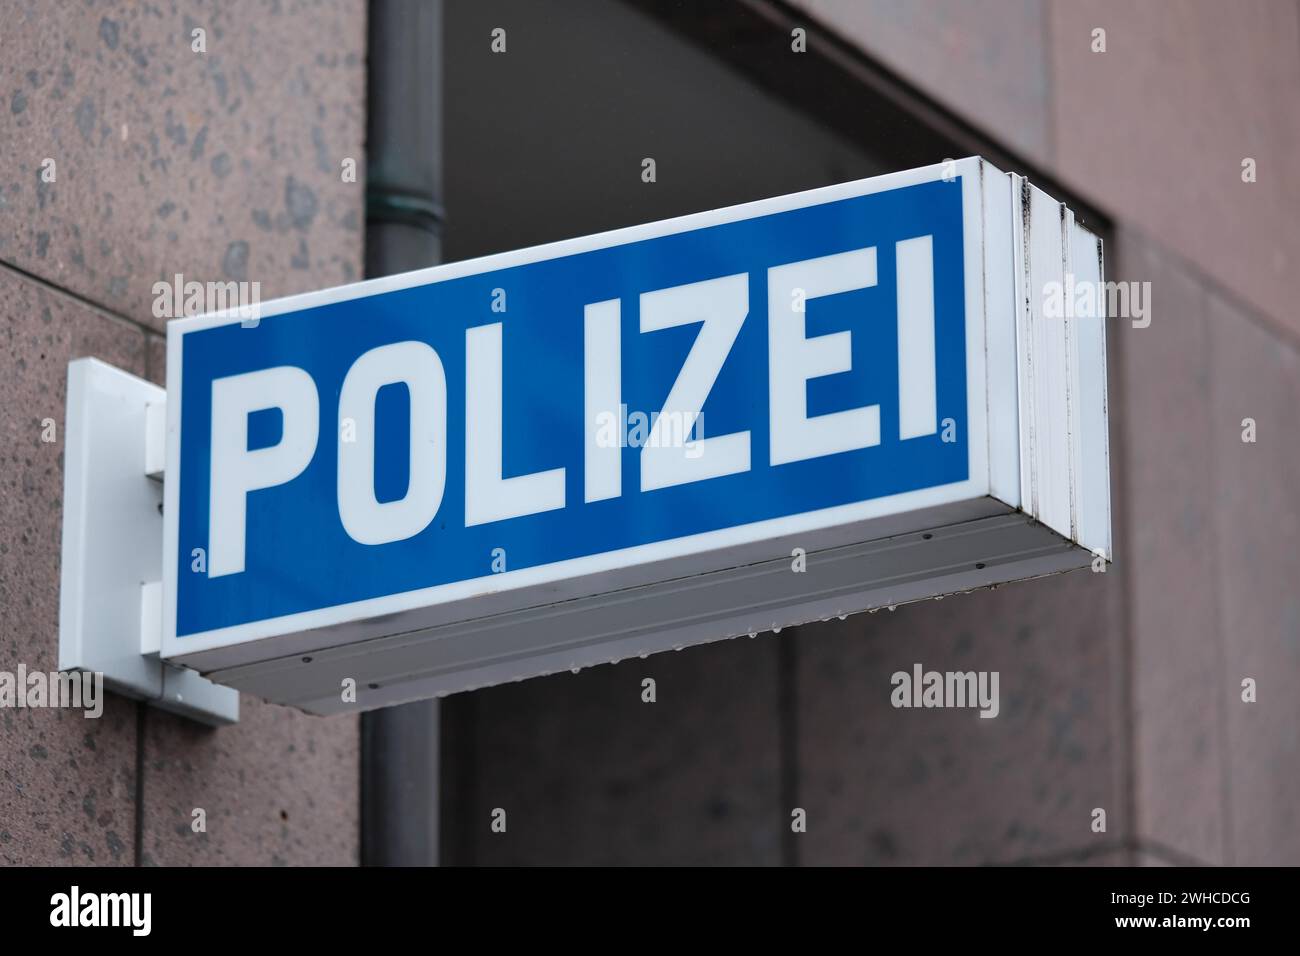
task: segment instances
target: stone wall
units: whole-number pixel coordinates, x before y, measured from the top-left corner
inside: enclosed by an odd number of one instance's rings
[[[42,0],[0,2],[0,415],[0,670],[52,670],[57,664],[64,405],[67,363],[91,355],[146,378],[163,382],[165,318],[154,317],[152,284],[173,279],[259,281],[264,299],[360,279],[364,231],[363,184],[342,182],[343,158],[364,162],[366,21],[362,0],[291,2],[272,0],[52,3]],[[358,726],[356,718],[320,720],[244,697],[238,726],[215,731],[111,694],[100,720],[54,709],[0,710],[0,862],[12,864],[356,864],[358,857]],[[206,832],[195,833],[190,823],[196,807],[206,812]],[[55,420],[57,441],[42,442],[43,419]],[[53,182],[41,175],[53,160]]]

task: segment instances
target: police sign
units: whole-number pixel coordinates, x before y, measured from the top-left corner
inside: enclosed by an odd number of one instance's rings
[[[1101,281],[1100,245],[1068,212],[1023,181],[971,159],[284,299],[263,306],[255,322],[232,312],[169,324],[161,656],[220,682],[319,713],[366,708],[790,625],[1108,560],[1110,544],[1103,325],[1098,316],[1045,319],[1035,289],[1048,280]]]

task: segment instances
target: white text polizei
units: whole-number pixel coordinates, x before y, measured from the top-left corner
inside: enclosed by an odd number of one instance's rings
[[[374,348],[357,358],[344,379],[338,406],[338,513],[346,533],[359,544],[376,545],[405,540],[425,530],[442,506],[447,470],[447,379],[440,356],[426,342],[405,341]],[[804,319],[806,301],[877,284],[875,246],[769,268],[767,318],[770,464],[775,466],[880,444],[880,407],[876,404],[809,416],[806,384],[817,378],[852,371],[851,331],[807,337]],[[323,417],[317,385],[305,370],[287,365],[213,379],[208,575],[213,578],[245,570],[246,505],[248,493],[289,482],[303,472],[316,453]],[[751,433],[747,429],[675,443],[658,434],[673,422],[695,423],[749,314],[749,274],[738,274],[641,293],[638,301],[641,334],[688,324],[701,326],[640,453],[639,491],[646,492],[751,470]],[[468,527],[567,507],[564,467],[507,477],[502,459],[503,405],[503,322],[466,329],[465,523]],[[898,299],[899,427],[901,441],[937,432],[932,237],[922,236],[896,243]],[[584,310],[584,407],[573,412],[584,417],[584,501],[598,501],[626,494],[620,445],[599,439],[602,423],[621,410],[621,299],[588,304]],[[375,401],[379,389],[396,383],[410,389],[409,483],[402,499],[380,502],[374,493]],[[278,408],[283,421],[281,439],[270,447],[248,449],[249,415]]]

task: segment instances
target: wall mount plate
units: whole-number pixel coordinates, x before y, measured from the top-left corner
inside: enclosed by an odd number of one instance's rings
[[[86,357],[69,363],[65,430],[64,497],[59,635],[59,669],[102,673],[108,689],[213,726],[238,722],[239,691],[211,683],[196,672],[163,662],[159,656],[162,608],[161,569],[163,530],[161,480],[164,457],[166,393],[163,389],[100,361]]]

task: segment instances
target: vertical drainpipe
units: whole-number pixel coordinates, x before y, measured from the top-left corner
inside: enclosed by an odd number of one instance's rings
[[[441,261],[442,200],[442,0],[372,0],[369,11],[367,162],[365,262],[366,277],[381,276],[434,265]],[[361,720],[361,864],[418,866],[438,864],[439,774],[439,736],[438,701],[428,700],[363,714]]]

